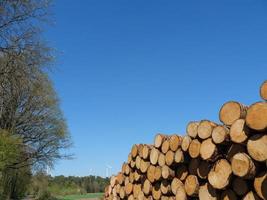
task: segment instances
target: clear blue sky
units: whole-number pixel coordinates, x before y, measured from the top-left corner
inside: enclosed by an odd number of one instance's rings
[[[174,133],[184,134],[186,125],[191,120],[211,119],[218,122],[218,112],[222,104],[229,100],[236,100],[248,104],[259,100],[259,86],[263,80],[267,78],[267,2],[263,0],[227,0],[221,1],[207,0],[197,1],[187,0],[181,1],[167,0],[77,0],[73,1],[57,0],[53,9],[55,22],[55,26],[50,27],[45,33],[46,38],[59,52],[56,70],[51,75],[61,100],[61,105],[66,117],[75,147],[71,150],[75,155],[76,159],[68,161],[61,161],[56,164],[53,175],[61,174],[82,176],[92,174],[105,176],[105,164],[111,165],[113,174],[118,171],[134,143],[151,143],[156,133],[161,132],[169,134]]]

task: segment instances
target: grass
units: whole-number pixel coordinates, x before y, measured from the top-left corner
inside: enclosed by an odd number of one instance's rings
[[[67,195],[63,197],[60,197],[59,200],[75,200],[88,199],[95,198],[99,198],[103,197],[103,193],[87,193],[89,194],[77,195]]]

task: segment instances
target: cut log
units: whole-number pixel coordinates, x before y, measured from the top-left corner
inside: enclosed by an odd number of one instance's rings
[[[152,184],[151,183],[147,178],[144,182],[143,187],[143,191],[145,195],[147,195],[151,194],[152,190]]]
[[[190,196],[197,196],[199,189],[199,184],[197,176],[193,175],[188,175],[185,181],[185,190],[187,195]]]
[[[172,135],[169,140],[169,143],[170,151],[171,149],[174,153],[181,145],[182,139],[180,136],[176,135]]]
[[[166,165],[164,165],[161,170],[162,175],[161,173],[162,178],[167,179],[173,178],[175,175],[175,171],[174,171],[169,167]]]
[[[188,174],[188,170],[186,166],[187,165],[179,165],[176,170],[176,176],[179,180],[184,181],[186,178]]]
[[[267,200],[267,171],[263,172],[261,172],[254,180],[254,188],[259,197],[265,200]]]
[[[124,177],[123,173],[119,172],[117,176],[117,180],[118,184],[122,185],[122,184],[124,181]]]
[[[200,150],[200,154],[202,159],[205,160],[211,160],[215,159],[218,153],[217,149],[215,144],[213,143],[211,138],[209,138],[205,140],[201,143]]]
[[[132,158],[135,158],[137,156],[138,152],[138,146],[136,144],[132,146],[131,152]]]
[[[260,95],[263,100],[267,101],[267,80],[265,81],[264,81],[260,88]]]
[[[184,187],[184,185],[180,179],[176,178],[174,178],[171,183],[171,190],[174,195],[178,194],[177,193],[177,189],[180,187]]]
[[[237,200],[237,197],[235,193],[230,189],[226,189],[228,190],[223,191],[221,195],[221,198],[219,199],[224,200]]]
[[[187,135],[191,137],[192,138],[196,138],[198,133],[198,129],[199,123],[200,122],[192,121],[190,122],[189,122],[186,129]]]
[[[158,134],[155,136],[154,145],[156,148],[160,148],[163,142],[165,141],[166,137],[166,136],[162,134]]]
[[[142,152],[143,154],[143,149],[144,145],[143,144],[139,144],[138,147],[138,156],[139,154],[140,158],[143,158]]]
[[[151,164],[155,165],[156,163],[157,165],[159,154],[160,153],[159,150],[153,147],[151,150],[150,155],[150,160]]]
[[[208,180],[211,185],[215,188],[218,189],[222,189],[229,185],[229,180],[231,176],[232,172],[231,166],[229,162],[225,159],[221,159],[217,161],[211,170],[208,175]]]
[[[197,169],[197,173],[198,177],[202,179],[206,179],[210,170],[210,164],[206,161],[201,161]]]
[[[249,154],[254,160],[263,162],[267,160],[267,135],[257,134],[259,135],[255,135],[251,137],[250,137],[247,143],[247,150]]]
[[[252,159],[245,153],[239,153],[235,155],[234,155],[231,162],[232,170],[234,175],[247,179],[252,178],[254,177],[256,172],[256,168],[254,163]]]
[[[260,199],[257,194],[252,191],[248,192],[242,199],[243,200],[260,200]]]
[[[144,200],[145,196],[142,190],[141,190],[138,195],[137,200]]]
[[[129,179],[130,183],[134,183],[134,178],[135,180],[134,173],[135,172],[130,172],[129,177]]]
[[[141,159],[139,155],[137,155],[135,162],[135,167],[138,169],[140,169]]]
[[[175,155],[173,151],[169,150],[166,154],[165,158],[166,162],[167,167],[168,166],[171,166],[174,162],[174,157]]]
[[[230,161],[231,161],[234,155],[238,153],[242,153],[247,151],[246,150],[244,146],[240,144],[232,144],[229,149],[226,155],[227,159]]]
[[[184,136],[182,140],[182,143],[181,147],[183,151],[187,152],[188,149],[191,142],[191,137],[186,135],[187,136]]]
[[[210,185],[211,184],[206,183],[204,185],[200,186],[199,191],[199,200],[219,200],[218,196],[215,189]]]
[[[250,106],[247,112],[246,121],[247,126],[254,130],[261,131],[263,131],[267,129],[267,102],[259,102]]]
[[[212,132],[212,139],[215,144],[220,144],[224,143],[224,142],[229,140],[229,130],[226,126],[220,125],[219,125],[215,127]]]
[[[246,194],[249,190],[248,185],[246,180],[239,177],[235,177],[233,180],[232,185],[232,187],[234,191],[237,195],[242,196]]]
[[[206,139],[210,137],[211,137],[212,132],[213,130],[216,126],[216,124],[215,123],[208,120],[203,120],[199,123],[197,133],[198,131],[198,136],[202,139]]]
[[[133,194],[134,198],[137,198],[142,189],[141,184],[134,184],[133,187]]]
[[[233,142],[238,143],[242,143],[246,141],[249,135],[249,131],[247,127],[246,129],[245,122],[245,120],[243,119],[239,119],[235,121],[232,125],[230,129],[230,137]]]
[[[159,153],[158,161],[158,165],[162,167],[163,166],[166,164],[166,158],[164,154],[163,153]]]
[[[148,169],[149,165],[150,167],[150,162],[145,161],[142,159],[141,158],[140,166],[140,170],[142,173],[146,173]]]
[[[166,180],[162,180],[164,181],[161,181],[160,187],[161,191],[162,194],[167,195],[171,193],[171,187],[170,183]]]
[[[152,165],[151,164],[148,168],[147,173],[147,178],[152,184],[155,180],[155,171],[156,167]]]
[[[160,188],[160,184],[156,183],[158,184],[154,184],[156,185],[152,188],[152,195],[153,199],[157,199],[156,200],[161,198],[162,194]]]
[[[150,159],[149,158],[151,147],[150,145],[144,145],[142,151],[142,153],[143,159],[148,160],[146,159]]]
[[[170,145],[169,138],[166,137],[165,141],[162,143],[161,150],[162,153],[166,154],[169,149]]]
[[[178,148],[174,155],[174,162],[176,163],[180,163],[184,162],[184,155],[183,151],[179,148],[179,150]]]
[[[189,151],[188,151],[190,156],[192,157],[190,158],[197,158],[199,156],[200,152],[201,143],[200,142],[198,139],[193,139],[195,140],[192,140],[189,146]]]
[[[115,176],[111,176],[110,180],[110,184],[112,188],[114,187],[117,182],[117,177]]]
[[[119,195],[121,199],[124,199],[125,197],[125,191],[124,187],[121,187],[120,190]]]
[[[176,191],[175,200],[187,200],[187,197],[186,192],[184,186],[179,186],[181,187],[178,187]]]
[[[155,181],[157,181],[161,179],[162,175],[162,167],[158,166],[155,167],[154,175]]]
[[[230,126],[230,125],[234,124],[232,123],[238,119],[244,119],[246,116],[247,107],[239,103],[234,101],[229,101],[231,102],[227,102],[221,107],[219,115],[220,121],[226,125]]]
[[[127,183],[124,188],[125,190],[126,195],[130,195],[132,193],[133,189],[133,184],[131,183]]]

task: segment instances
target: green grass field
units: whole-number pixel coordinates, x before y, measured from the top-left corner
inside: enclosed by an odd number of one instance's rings
[[[62,197],[59,198],[59,200],[81,200],[90,199],[94,199],[103,197],[103,193],[87,193],[89,194],[79,195],[69,195]]]

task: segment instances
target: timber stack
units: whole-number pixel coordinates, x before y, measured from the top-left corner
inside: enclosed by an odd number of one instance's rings
[[[105,194],[105,199],[111,200],[124,199],[132,200],[137,199],[144,200],[148,199],[185,200],[197,199],[204,200],[267,200],[267,81],[265,81],[260,88],[260,94],[263,100],[247,106],[235,101],[226,102],[220,109],[219,114],[220,123],[213,122],[209,120],[193,121],[188,123],[185,136],[157,134],[153,144],[134,144],[128,157],[127,162],[123,163],[121,171],[116,176],[112,176],[110,180],[110,185],[106,187]]]

